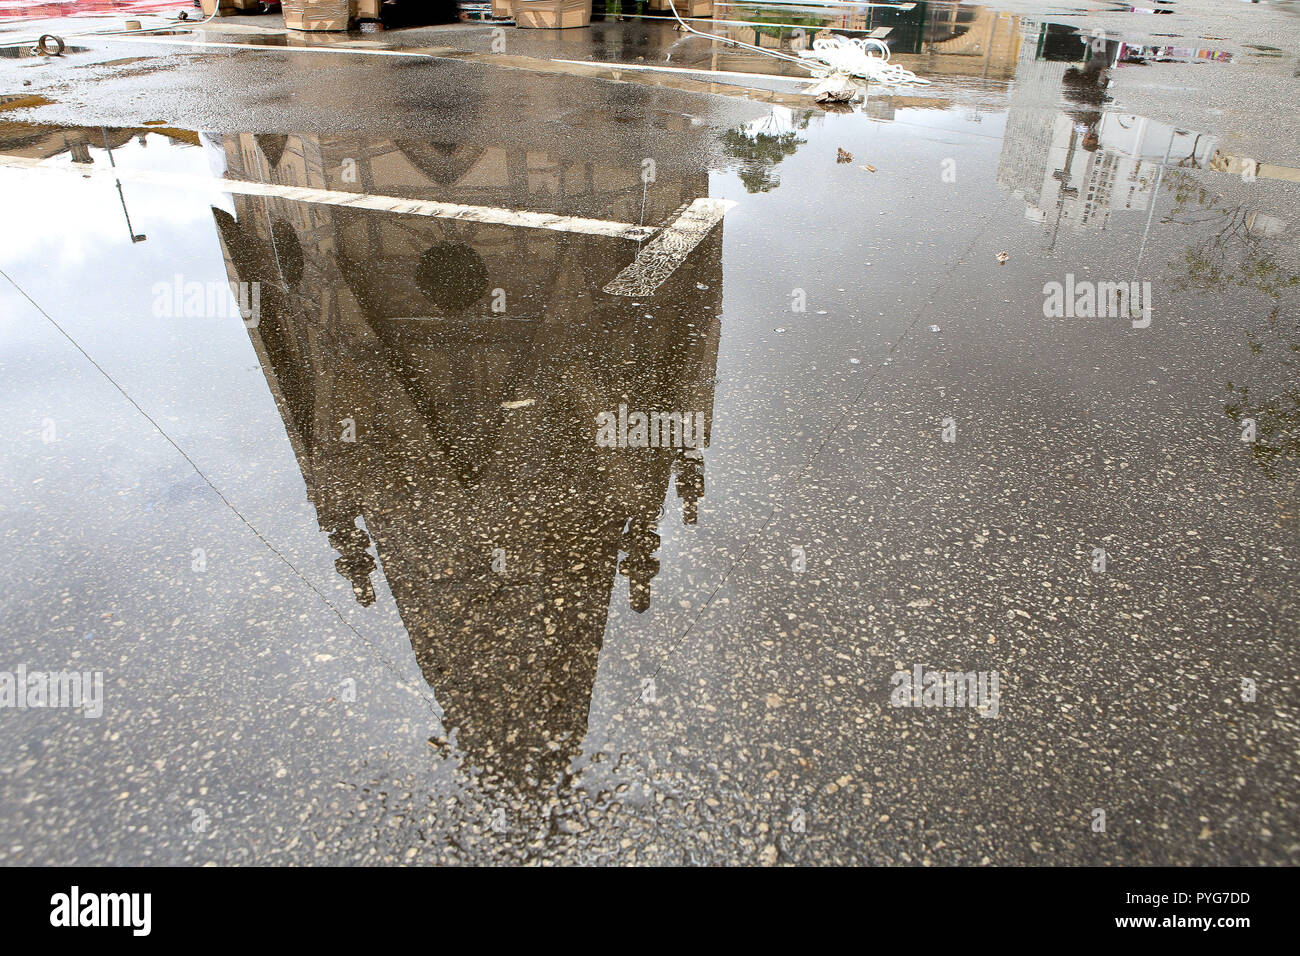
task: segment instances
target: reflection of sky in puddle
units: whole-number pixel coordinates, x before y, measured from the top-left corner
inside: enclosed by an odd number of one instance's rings
[[[20,266],[29,265],[63,268],[80,267],[99,257],[113,259],[124,253],[119,245],[130,246],[122,199],[113,188],[105,189],[103,183],[69,175],[55,176],[31,177],[31,189],[6,189],[5,214],[20,222],[58,221],[78,223],[78,229],[59,232],[0,230],[0,260]],[[123,196],[137,234],[145,231],[149,242],[159,241],[179,255],[196,260],[215,249],[214,237],[192,227],[210,222],[210,208],[191,192],[175,192],[129,185],[123,185]],[[208,164],[201,150],[155,133],[137,135],[112,150],[115,161],[130,168],[208,174]],[[92,135],[90,152],[99,166],[107,163],[107,152],[102,146],[96,147]],[[76,166],[70,153],[56,154],[55,161],[70,168]],[[118,267],[130,268],[130,258],[118,262]]]
[[[0,231],[0,259],[6,271],[182,443],[206,447],[205,467],[253,503],[263,498],[256,485],[279,476],[289,487],[264,493],[290,503],[301,496],[301,478],[284,470],[268,469],[251,485],[232,450],[247,439],[272,448],[279,424],[273,403],[255,389],[231,387],[243,378],[257,385],[256,360],[241,322],[208,318],[171,318],[154,316],[155,285],[180,273],[189,281],[227,283],[218,237],[212,226],[213,206],[229,205],[218,193],[123,183],[121,196],[111,180],[86,180],[73,173],[16,174],[8,170],[0,179],[0,197],[8,222],[45,223],[47,227]],[[108,447],[128,445],[89,470],[115,469],[117,487],[133,487],[148,501],[164,501],[174,483],[197,480],[138,422],[122,426],[121,407],[102,381],[32,311],[7,282],[3,284],[4,320],[0,327],[7,367],[22,368],[22,375],[6,375],[4,403],[20,421],[30,417],[25,406],[34,386],[49,395],[49,413],[71,432],[100,435]],[[208,160],[201,149],[148,132],[112,149],[116,163],[135,168],[209,176]],[[85,535],[106,534],[101,547],[112,551],[112,530],[87,520]],[[38,458],[15,466],[36,477],[44,466]],[[108,164],[105,149],[91,145],[90,153],[99,168]],[[65,152],[53,161],[73,169],[72,157]],[[132,244],[126,212],[136,233],[148,238]],[[272,512],[258,516],[285,533]]]

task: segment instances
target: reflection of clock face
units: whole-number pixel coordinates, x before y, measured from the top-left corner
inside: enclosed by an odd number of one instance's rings
[[[483,294],[487,286],[487,269],[480,255],[468,243],[440,242],[430,247],[423,255],[415,271],[415,277],[419,290],[436,305],[445,309],[458,310],[465,309]]]

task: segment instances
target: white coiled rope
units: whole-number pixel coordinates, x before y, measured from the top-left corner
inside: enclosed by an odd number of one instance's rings
[[[838,35],[815,38],[812,49],[799,52],[800,57],[815,62],[814,76],[828,77],[834,74],[859,77],[890,86],[924,85],[931,82],[896,64],[890,63],[890,50],[883,41],[873,38],[850,38]],[[879,50],[883,56],[873,55],[872,50]]]

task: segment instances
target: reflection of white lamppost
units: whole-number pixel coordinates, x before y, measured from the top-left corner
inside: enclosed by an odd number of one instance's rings
[[[1163,176],[1163,170],[1168,162],[1170,149],[1172,148],[1172,138],[1166,151],[1164,160],[1159,164],[1154,188],[1150,201],[1149,213],[1135,262],[1133,273],[1134,282],[1138,279],[1138,274],[1155,212]]]
[[[1057,196],[1057,216],[1047,251],[1053,251],[1059,232],[1066,197],[1078,197],[1078,188],[1071,185],[1074,156],[1076,149],[1078,130],[1072,125],[1065,160],[1060,169],[1053,171],[1052,176],[1059,184]]]
[[[145,241],[147,237],[143,234],[135,234],[129,216],[120,179],[118,177],[116,184],[132,244]],[[108,138],[106,128],[101,127],[105,147],[112,167],[115,168],[115,163]]]

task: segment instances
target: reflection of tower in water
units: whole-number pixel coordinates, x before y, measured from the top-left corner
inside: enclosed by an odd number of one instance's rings
[[[659,524],[680,506],[683,522],[695,523],[702,494],[720,324],[721,228],[716,228],[653,296],[638,300],[601,291],[636,255],[637,245],[624,239],[386,213],[240,194],[233,215],[215,210],[232,280],[262,283],[262,319],[250,333],[283,416],[321,526],[338,554],[336,566],[363,605],[374,601],[375,550],[421,666],[468,761],[525,791],[553,783],[577,752],[585,730],[597,662],[616,581],[626,576],[632,608],[648,609],[658,564]],[[643,184],[639,156],[612,165],[553,155],[523,146],[369,142],[347,137],[239,135],[221,138],[231,178],[636,221],[661,222],[684,203],[708,193],[707,173],[660,175]],[[700,448],[605,448],[595,444],[595,415],[621,404],[704,414],[706,429]],[[345,427],[355,428],[355,441],[340,441]]]

